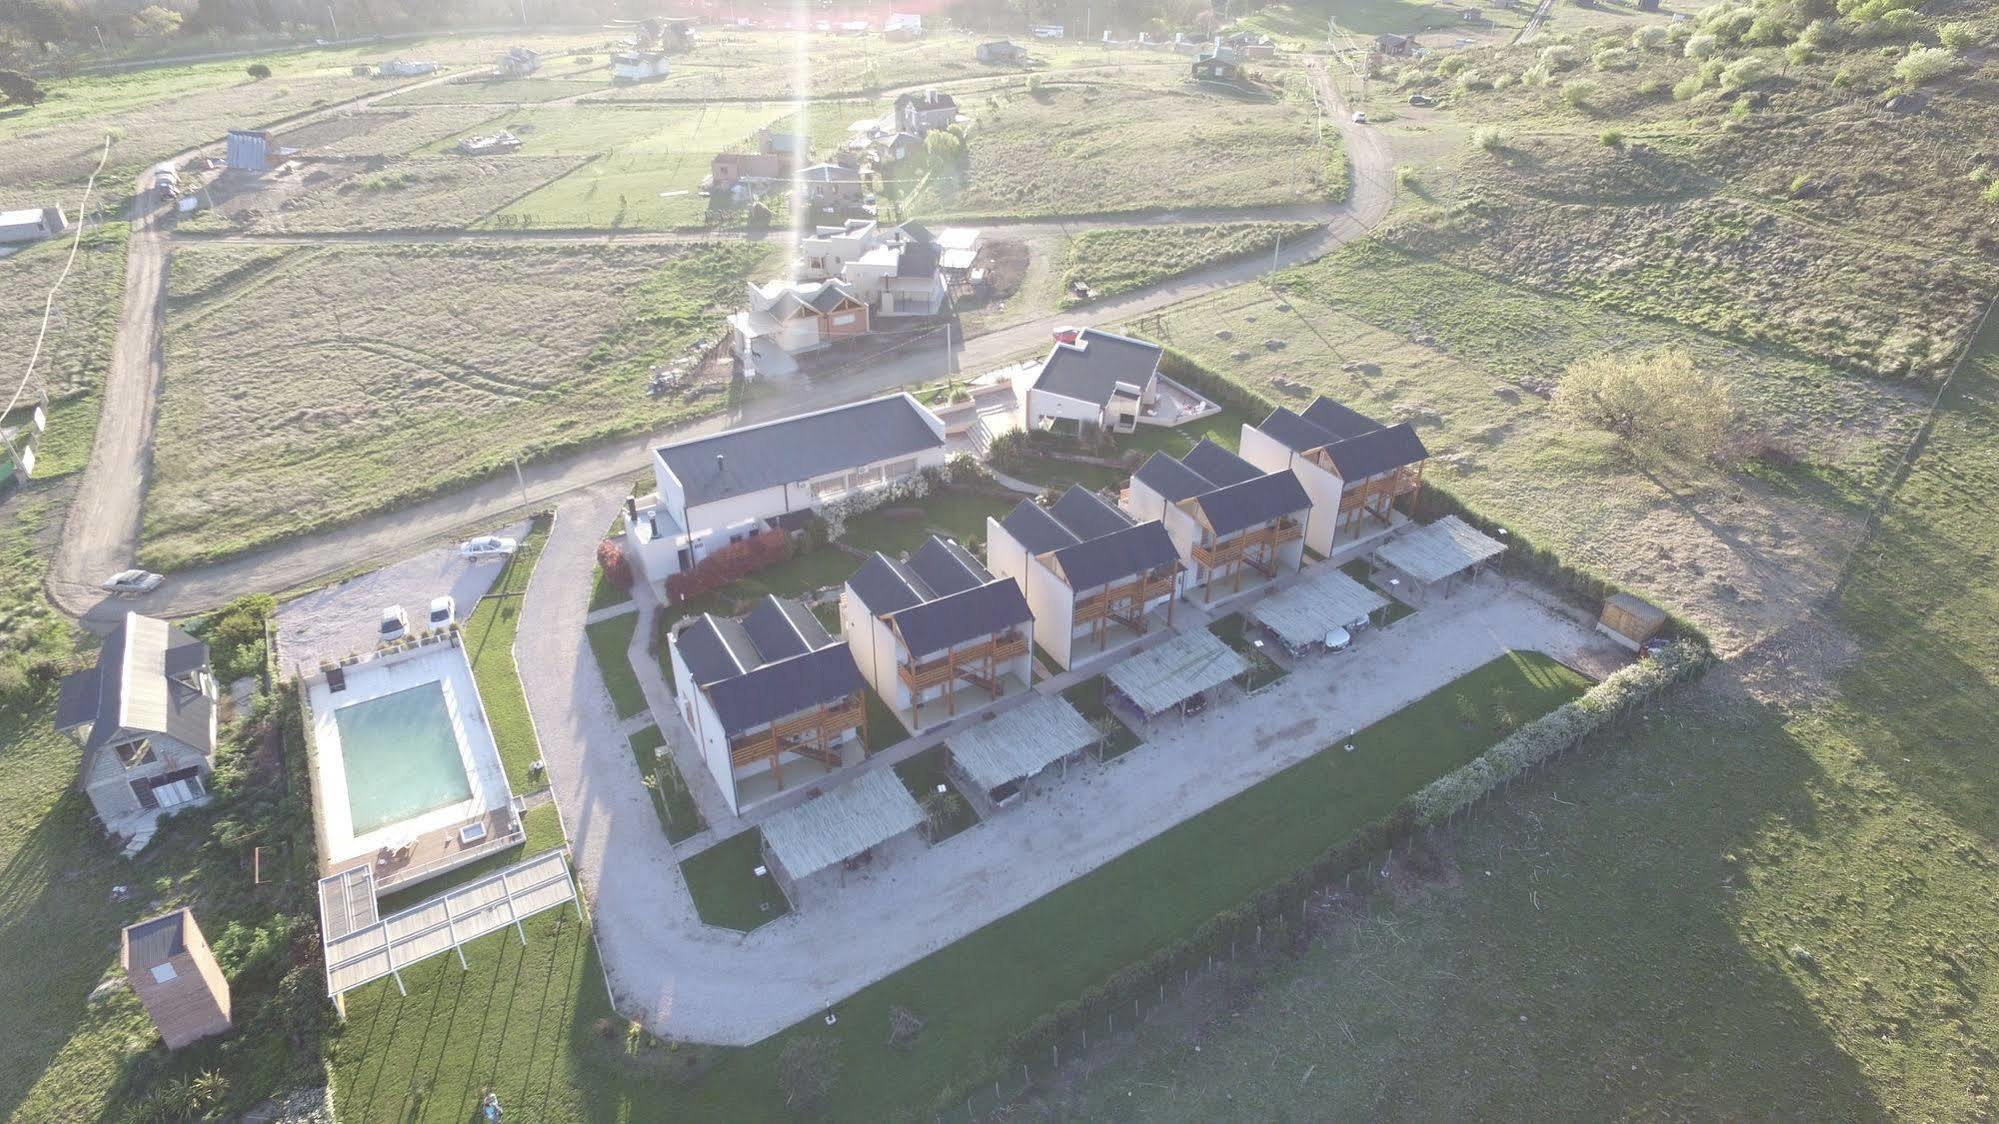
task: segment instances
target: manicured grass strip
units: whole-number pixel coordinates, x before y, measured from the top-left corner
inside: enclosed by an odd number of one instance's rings
[[[870,754],[882,751],[907,739],[909,735],[901,721],[879,694],[871,688],[865,688],[865,715],[864,742]]]
[[[940,798],[937,788],[941,783],[947,790],[942,796],[954,802],[953,814],[939,821],[933,821],[929,837],[933,843],[942,841],[980,822],[979,817],[947,771],[948,749],[940,743],[896,766],[894,771],[928,814],[934,801]]]
[[[638,625],[639,615],[635,612],[611,617],[586,626],[586,636],[619,719],[635,716],[645,711],[648,705],[642,688],[628,658],[628,652]]]
[[[705,826],[691,794],[672,757],[656,752],[667,743],[657,726],[649,726],[629,737],[633,754],[669,842],[677,843],[695,834]]]
[[[790,908],[773,877],[757,877],[753,869],[763,864],[760,830],[746,830],[683,862],[680,868],[701,919],[709,924],[748,932],[788,912]]]
[[[558,811],[552,802],[527,810],[521,818],[526,838],[522,843],[493,853],[465,866],[413,884],[381,897],[378,910],[384,915],[397,911],[526,859],[565,846],[565,841]]]
[[[619,588],[608,580],[603,570],[599,568],[593,571],[593,581],[592,592],[588,607],[591,612],[630,602],[632,598],[631,591]]]
[[[1018,504],[1018,498],[942,489],[917,502],[873,511],[849,520],[843,541],[859,550],[884,552],[892,556],[905,551],[914,551],[933,533],[942,532],[966,545],[985,539],[987,517],[1001,518]],[[921,517],[911,517],[907,509],[920,509]]]
[[[542,756],[513,657],[521,600],[548,534],[550,516],[536,516],[516,553],[506,560],[502,573],[489,593],[480,600],[463,626],[463,637],[487,717],[511,788],[517,793],[535,792],[547,787],[546,777],[533,774],[530,767]]]
[[[1121,755],[1142,744],[1142,739],[1113,714],[1103,700],[1104,683],[1100,675],[1069,687],[1062,695],[1081,715],[1101,731],[1108,729],[1110,734],[1097,748],[1100,758],[1107,761]]]

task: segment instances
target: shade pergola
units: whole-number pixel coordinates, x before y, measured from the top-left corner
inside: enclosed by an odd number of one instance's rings
[[[889,769],[874,769],[818,797],[775,815],[761,826],[769,855],[792,880],[801,880],[915,828],[925,820],[920,806]]]
[[[401,991],[400,969],[454,949],[465,967],[464,944],[513,924],[525,945],[525,933],[517,928],[524,919],[577,900],[564,853],[553,850],[446,892],[400,912],[377,919],[372,869],[365,866],[323,878],[319,884],[325,964],[329,996],[337,1000],[346,992],[387,976],[395,976]]]
[[[1395,568],[1419,584],[1427,586],[1477,566],[1504,552],[1505,544],[1481,533],[1453,514],[1405,533],[1375,550],[1375,557],[1381,563]]]
[[[967,779],[988,792],[1039,773],[1049,765],[1096,743],[1100,734],[1061,696],[1043,696],[948,738],[946,744],[957,766]]]
[[[1333,566],[1321,566],[1307,579],[1268,596],[1250,611],[1252,619],[1270,629],[1287,648],[1297,649],[1322,641],[1334,628],[1343,628],[1362,621],[1388,604],[1387,599]]]
[[[1223,685],[1250,669],[1244,657],[1207,629],[1194,629],[1120,662],[1106,672],[1106,679],[1148,718],[1202,693]]]

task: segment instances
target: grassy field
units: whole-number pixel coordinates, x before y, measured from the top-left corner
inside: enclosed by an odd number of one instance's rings
[[[271,251],[213,247],[177,251],[175,268],[216,255],[214,266],[198,267],[204,288],[172,284],[163,390],[141,561],[166,570],[392,507],[485,476],[521,458],[691,418],[721,407],[719,384],[703,384],[657,400],[644,394],[649,373],[720,329],[720,308],[764,256],[762,247],[733,244],[684,248],[292,248],[247,275],[233,269]],[[255,362],[266,376],[247,384],[238,374],[242,362]],[[305,325],[297,317],[306,308],[327,310]]]
[[[55,477],[80,470],[86,464],[97,424],[100,392],[122,299],[127,228],[110,225],[87,234],[54,305],[40,360],[35,365],[37,381],[25,399],[28,410],[36,403],[35,387],[45,390],[50,400],[47,429],[37,447],[36,477]],[[6,393],[10,395],[34,348],[50,287],[62,273],[70,248],[68,240],[28,247],[0,261],[0,352],[17,359],[9,366]],[[25,424],[26,414],[17,410],[17,416],[5,419],[9,425]]]
[[[1531,1116],[1737,1118],[1775,1114],[1828,1119],[1970,1119],[1982,1114],[1998,1017],[1989,994],[1999,963],[1985,920],[1999,883],[1999,826],[1989,796],[1996,777],[1984,730],[1999,703],[1990,669],[1999,655],[1990,506],[1999,495],[1999,333],[1988,326],[1981,351],[1944,396],[1935,426],[1827,611],[1740,664],[1716,671],[1685,703],[1518,787],[1490,813],[1440,840],[1443,875],[1418,893],[1381,901],[1232,1014],[1194,1056],[1181,1032],[1158,1034],[1057,1113],[1100,1119],[1212,1119],[1214,1114],[1527,1118]]]
[[[1247,223],[1195,224],[1156,227],[1086,231],[1069,242],[1063,264],[1061,308],[1073,307],[1086,302],[1075,294],[1076,286],[1087,286],[1092,300],[1099,300],[1166,281],[1201,268],[1272,250],[1281,239],[1296,237],[1316,228],[1310,223],[1251,222]]]
[[[727,839],[682,862],[680,868],[699,915],[706,924],[743,931],[752,930],[789,912],[789,906],[773,878],[756,876],[753,869],[764,865],[761,833],[753,827]]]
[[[1032,95],[1022,86],[986,96],[966,108],[979,122],[967,141],[970,159],[963,186],[954,188],[936,179],[914,207],[922,217],[1084,215],[1139,211],[1188,205],[1191,200],[1232,207],[1313,202],[1322,198],[1327,187],[1324,166],[1313,158],[1311,115],[1296,102],[1240,100],[1192,90],[1177,75],[1156,81],[1079,79],[1051,82]]]
[[[386,160],[367,160],[328,165],[297,176],[256,180],[224,179],[204,195],[214,206],[180,221],[178,230],[191,233],[303,233],[357,231],[377,232],[455,230],[472,226],[539,187],[561,179],[585,164],[579,157],[412,155]]]
[[[551,516],[536,516],[516,553],[509,557],[499,578],[464,621],[463,634],[479,694],[511,788],[517,793],[536,792],[549,786],[545,775],[535,774],[531,767],[542,758],[539,742],[525,698],[514,657],[520,605],[547,537]]]
[[[949,750],[944,745],[935,745],[895,766],[894,772],[914,798],[922,803],[937,796],[940,784],[946,790],[944,795],[955,801],[953,814],[936,826],[926,828],[926,837],[933,845],[980,823],[980,818],[948,772]]]
[[[588,643],[618,717],[624,719],[645,711],[647,702],[641,686],[627,656],[627,651],[636,631],[640,615],[635,612],[612,616],[586,626]]]

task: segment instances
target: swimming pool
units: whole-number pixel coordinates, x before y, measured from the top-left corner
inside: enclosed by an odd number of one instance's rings
[[[333,716],[338,729],[352,833],[357,836],[471,798],[472,790],[441,683],[432,681],[337,709]]]

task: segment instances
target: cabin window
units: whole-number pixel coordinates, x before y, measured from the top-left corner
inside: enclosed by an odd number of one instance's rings
[[[832,322],[835,326],[844,326],[852,324],[856,319],[857,314],[853,313],[844,313],[833,317]]]
[[[129,769],[149,764],[158,759],[149,739],[142,739],[116,747],[123,766]]]
[[[917,462],[913,457],[902,461],[890,463],[885,470],[888,478],[898,478],[913,475],[917,469]]]

